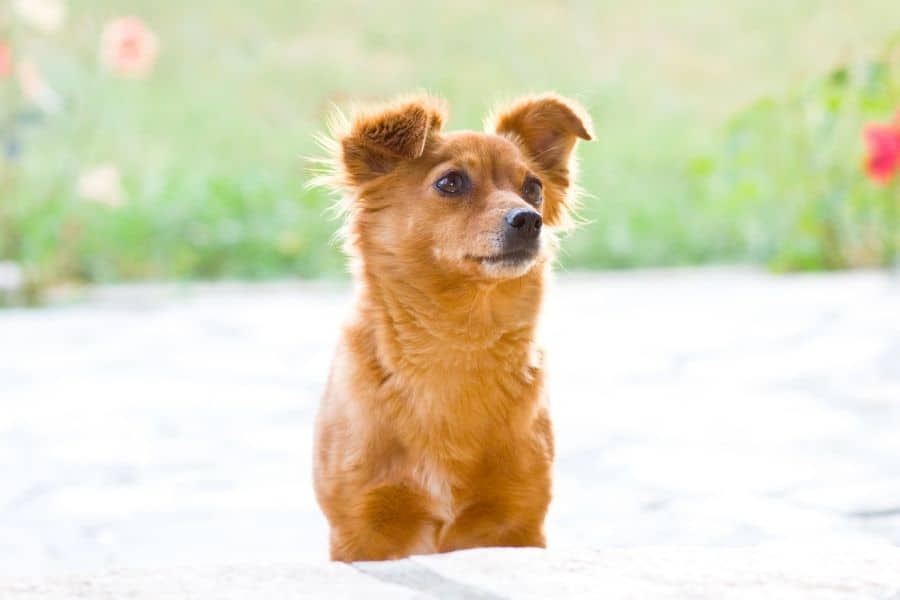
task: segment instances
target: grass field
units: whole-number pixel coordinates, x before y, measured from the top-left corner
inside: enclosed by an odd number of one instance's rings
[[[566,241],[566,268],[642,266],[744,261],[768,263],[779,250],[777,190],[760,203],[724,202],[697,178],[722,151],[722,132],[731,116],[762,97],[779,98],[845,60],[877,51],[900,24],[900,4],[883,0],[789,0],[781,3],[738,0],[727,2],[630,0],[508,3],[498,1],[417,2],[149,1],[84,0],[71,3],[67,27],[53,36],[33,33],[7,15],[6,31],[14,47],[37,60],[67,104],[64,111],[15,128],[23,152],[0,167],[0,257],[21,262],[36,287],[69,280],[305,276],[341,273],[342,259],[330,239],[336,225],[323,211],[330,201],[323,192],[303,189],[309,175],[300,157],[318,153],[311,136],[323,128],[329,106],[425,88],[449,99],[452,128],[479,128],[484,114],[497,101],[530,91],[552,90],[581,99],[594,117],[598,140],[580,147],[582,184],[589,194],[581,215],[587,223]],[[112,77],[97,68],[97,43],[104,21],[120,14],[138,14],[157,32],[162,49],[157,67],[148,78],[139,82]],[[76,196],[73,183],[84,167],[113,162],[123,173],[126,199],[118,209],[87,203]],[[0,120],[25,106],[7,91]]]

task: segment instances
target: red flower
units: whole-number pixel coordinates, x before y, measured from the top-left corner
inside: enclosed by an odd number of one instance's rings
[[[12,53],[8,44],[4,41],[0,39],[0,78],[7,78],[12,72]]]
[[[864,138],[868,148],[868,153],[865,163],[866,172],[871,179],[880,184],[887,184],[893,177],[900,166],[900,117],[894,124],[886,125],[873,124],[868,126],[864,131]]]

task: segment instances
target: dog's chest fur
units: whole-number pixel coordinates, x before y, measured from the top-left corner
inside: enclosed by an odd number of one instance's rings
[[[452,521],[456,514],[456,510],[448,471],[430,457],[422,457],[412,469],[412,477],[414,481],[430,498],[435,516],[443,521],[448,522]]]

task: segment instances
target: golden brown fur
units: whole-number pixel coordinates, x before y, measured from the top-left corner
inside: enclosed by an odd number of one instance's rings
[[[358,112],[334,138],[336,172],[332,180],[346,198],[348,247],[357,261],[355,307],[341,337],[317,418],[314,473],[317,498],[331,526],[331,557],[343,561],[386,559],[479,546],[544,546],[543,522],[550,499],[553,440],[544,391],[543,356],[534,336],[554,242],[533,211],[550,227],[564,223],[571,191],[571,154],[577,138],[591,139],[590,122],[584,112],[570,101],[549,95],[523,99],[498,113],[488,133],[440,131],[446,119],[444,103],[428,95]],[[534,189],[533,178],[541,183],[543,200],[537,203]],[[526,226],[512,217],[527,212]]]

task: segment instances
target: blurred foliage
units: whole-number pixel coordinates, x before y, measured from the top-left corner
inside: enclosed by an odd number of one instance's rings
[[[302,157],[320,154],[312,136],[323,129],[329,108],[422,88],[444,95],[451,105],[451,128],[476,128],[495,101],[536,90],[553,89],[581,100],[595,118],[598,140],[580,147],[584,224],[563,243],[565,268],[612,268],[748,261],[784,269],[836,268],[880,263],[884,256],[889,193],[862,178],[860,128],[866,120],[889,118],[898,100],[896,60],[871,49],[872,39],[884,39],[900,17],[900,7],[877,0],[796,0],[788,5],[737,0],[714,10],[700,1],[664,4],[647,0],[520,3],[514,12],[498,0],[408,3],[386,0],[376,8],[363,1],[285,3],[278,1],[85,0],[71,3],[67,27],[55,35],[38,34],[0,15],[0,38],[9,38],[15,54],[32,58],[61,96],[64,108],[54,115],[36,110],[14,94],[15,78],[0,80],[0,259],[19,262],[35,295],[46,286],[68,282],[150,279],[309,277],[344,273],[343,260],[331,237],[338,225],[326,212],[332,200],[324,191],[304,189],[309,174]],[[144,80],[116,78],[97,67],[98,43],[105,22],[125,14],[138,14],[159,36],[161,53],[155,70]],[[115,207],[87,201],[76,192],[80,174],[93,165],[111,163],[121,172],[124,201]],[[823,40],[876,58],[849,63],[795,92],[797,73],[824,72],[834,58],[821,51]],[[772,96],[741,111],[747,100],[765,94]]]
[[[732,233],[755,255],[761,256],[777,270],[835,269],[889,264],[899,235],[897,215],[900,196],[895,186],[878,187],[865,177],[861,168],[863,152],[861,133],[864,124],[891,118],[900,108],[900,46],[894,41],[878,56],[844,64],[781,100],[763,99],[733,117],[725,129],[720,152],[703,167],[709,171],[703,191],[729,214],[753,215]]]

